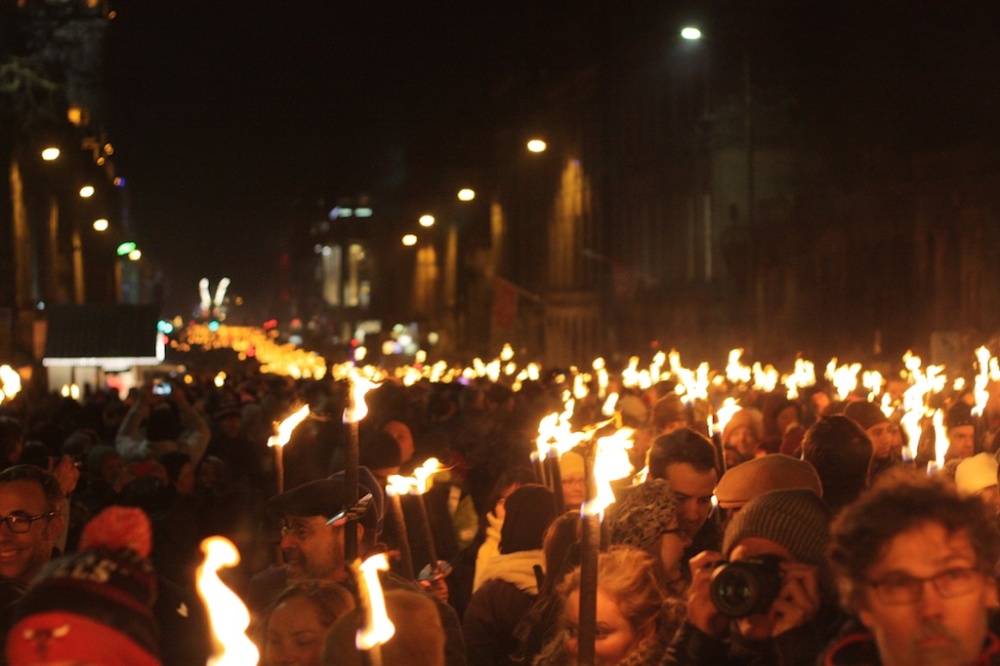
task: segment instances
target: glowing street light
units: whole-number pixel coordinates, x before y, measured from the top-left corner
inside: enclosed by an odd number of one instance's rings
[[[56,147],[47,147],[41,151],[41,155],[42,159],[46,161],[53,161],[57,159],[60,155],[60,149]]]
[[[89,198],[93,196],[95,192],[95,188],[91,185],[85,185],[79,190],[79,194],[81,198]]]
[[[435,223],[435,217],[429,214],[425,214],[419,217],[419,224],[423,227],[428,228],[432,227]]]
[[[402,238],[402,244],[408,247],[413,246],[417,243],[417,238],[415,234],[405,234]]]
[[[698,40],[702,38],[702,32],[698,28],[691,26],[687,26],[681,29],[680,35],[684,40],[694,41]]]
[[[547,149],[547,145],[545,141],[539,138],[535,138],[527,141],[527,148],[530,152],[535,153],[539,153],[543,152]]]
[[[476,195],[475,191],[469,188],[463,188],[458,192],[457,196],[460,201],[466,202],[474,200]]]
[[[102,232],[106,231],[109,227],[109,221],[105,218],[99,218],[93,221],[93,228],[95,231]]]
[[[131,261],[136,262],[141,258],[142,254],[141,250],[137,249],[131,251],[128,255],[128,257]]]

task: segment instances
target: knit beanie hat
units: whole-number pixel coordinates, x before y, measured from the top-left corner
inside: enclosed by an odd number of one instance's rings
[[[958,401],[946,411],[944,418],[944,424],[947,429],[963,426],[976,426],[976,419],[972,413],[971,406],[967,403],[963,401]]]
[[[568,476],[585,473],[584,457],[575,451],[570,450],[565,452],[560,455],[559,460],[560,476]]]
[[[831,517],[829,510],[816,493],[810,490],[799,489],[774,491],[754,498],[741,509],[726,528],[723,544],[723,554],[727,559],[740,542],[749,537],[755,537],[767,539],[783,546],[800,562],[818,566],[824,563],[827,546],[830,540],[829,524]]]
[[[867,431],[870,428],[889,421],[879,406],[866,400],[857,400],[847,403],[844,410],[844,415],[852,419],[860,425],[862,429]]]
[[[749,460],[725,471],[714,492],[720,507],[728,509],[741,507],[756,497],[777,490],[800,489],[810,490],[822,497],[823,492],[821,480],[815,468],[809,462],[783,454],[772,454]]]
[[[157,650],[158,634],[152,611],[157,592],[156,574],[148,557],[153,542],[150,521],[142,509],[114,506],[104,510],[84,527],[77,552],[57,559],[47,565],[16,606],[6,644],[7,663],[12,666],[54,662],[99,664],[103,666],[160,666]]]
[[[526,484],[513,491],[505,501],[505,514],[499,546],[501,554],[508,554],[522,551],[542,549],[545,532],[556,517],[554,494],[547,488],[539,484]]]
[[[678,503],[666,479],[653,479],[635,487],[628,492],[625,497],[614,505],[606,522],[611,544],[631,546],[649,552],[661,536],[669,529],[677,526],[676,510]]]
[[[742,426],[748,427],[753,433],[757,440],[761,440],[764,434],[763,429],[763,414],[758,410],[754,408],[743,408],[733,414],[723,430],[722,442],[727,443],[730,437],[735,430]]]
[[[991,453],[983,452],[962,460],[957,466],[955,473],[955,481],[958,491],[963,495],[973,495],[988,487],[998,485],[998,461]]]

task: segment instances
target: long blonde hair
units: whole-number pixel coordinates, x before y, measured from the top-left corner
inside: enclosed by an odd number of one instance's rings
[[[600,555],[598,561],[598,589],[613,600],[634,630],[639,634],[657,619],[667,596],[659,574],[659,563],[647,552],[628,546],[614,546]],[[564,600],[580,587],[580,567],[568,574],[558,589]]]

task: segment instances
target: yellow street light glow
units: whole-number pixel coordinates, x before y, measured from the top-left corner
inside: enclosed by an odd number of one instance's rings
[[[60,149],[56,147],[48,147],[43,149],[41,153],[42,159],[46,161],[52,161],[56,159],[60,156]]]
[[[80,197],[85,198],[89,198],[93,196],[95,192],[95,188],[91,185],[84,185],[79,191]]]
[[[528,141],[527,143],[527,147],[529,151],[535,153],[539,153],[543,152],[547,149],[547,145],[544,140],[535,138]]]
[[[429,214],[425,214],[419,217],[419,224],[423,227],[428,228],[433,226],[436,220],[434,216]]]
[[[109,227],[109,221],[105,218],[98,218],[93,223],[93,227],[95,231],[101,232],[106,231]]]
[[[701,31],[697,28],[692,26],[687,26],[681,30],[680,34],[683,39],[692,41],[701,39],[702,35]]]
[[[469,188],[463,188],[458,192],[457,196],[460,201],[470,201],[474,200],[476,195],[475,191]]]
[[[137,261],[141,258],[142,254],[141,250],[135,249],[128,254],[128,258],[132,261]]]
[[[416,234],[407,234],[402,237],[402,244],[407,247],[416,245],[417,239]]]

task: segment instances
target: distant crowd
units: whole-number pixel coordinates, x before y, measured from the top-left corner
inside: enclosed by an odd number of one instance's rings
[[[670,380],[643,389],[619,387],[613,426],[632,430],[632,475],[613,483],[616,499],[603,513],[599,548],[582,538],[581,508],[588,496],[594,458],[586,442],[563,452],[546,474],[532,459],[542,418],[565,410],[566,373],[554,371],[515,387],[483,379],[448,383],[387,381],[367,394],[368,413],[355,433],[342,422],[348,384],[256,374],[229,377],[165,376],[120,396],[115,390],[88,388],[80,400],[26,392],[0,406],[0,664],[203,665],[217,648],[196,582],[203,538],[221,534],[237,545],[242,562],[219,574],[250,610],[249,636],[259,648],[262,666],[373,663],[354,643],[366,614],[350,556],[387,553],[391,569],[380,576],[395,635],[377,649],[383,664],[444,665],[577,664],[581,650],[600,665],[1000,664],[1000,499],[997,454],[1000,411],[977,412],[971,392],[948,394],[940,429],[928,422],[918,442],[910,442],[895,415],[860,395],[841,400],[819,385],[790,400],[784,392],[740,391],[738,410],[716,432],[717,404],[683,400]],[[387,493],[393,475],[408,476],[431,457],[443,465],[423,495]],[[575,403],[571,423],[581,431],[609,419],[595,391]],[[267,444],[278,422],[306,403],[311,411],[279,453]],[[356,488],[349,486],[344,465],[356,435],[359,460]],[[589,552],[596,557],[596,596],[592,590],[581,563]],[[594,603],[593,621],[580,610]]]

